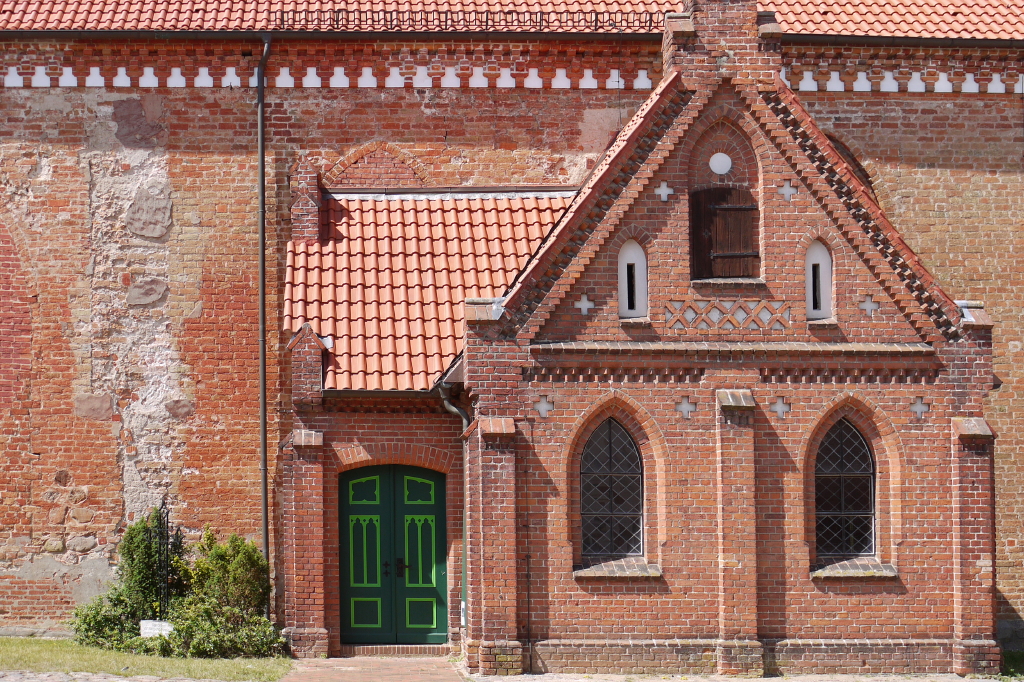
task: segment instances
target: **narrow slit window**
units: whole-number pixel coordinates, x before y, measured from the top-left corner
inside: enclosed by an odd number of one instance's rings
[[[806,296],[806,316],[808,320],[833,318],[832,301],[832,258],[827,248],[820,240],[815,240],[807,249],[805,262]]]
[[[648,280],[646,255],[642,247],[634,240],[630,239],[625,242],[620,249],[618,259],[619,281],[619,317],[624,318],[646,317],[648,313]]]
[[[821,268],[820,263],[813,263],[811,267],[812,269],[812,310],[816,312],[820,312],[822,308],[821,303]]]
[[[636,311],[636,263],[626,263],[627,309],[630,311]]]

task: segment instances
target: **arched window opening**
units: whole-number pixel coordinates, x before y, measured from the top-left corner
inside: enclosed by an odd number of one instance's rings
[[[818,448],[815,470],[816,550],[817,559],[834,560],[874,554],[875,500],[875,466],[867,442],[850,421],[841,418],[828,432]]]
[[[711,188],[690,193],[691,274],[693,279],[726,278],[753,278],[760,276],[760,261],[758,237],[759,211],[753,196],[749,191],[741,189]]]
[[[596,429],[585,445],[581,460],[581,485],[582,555],[591,559],[596,557],[611,558],[643,554],[643,479],[640,453],[635,443],[623,426],[610,417]]]
[[[648,286],[646,254],[641,246],[634,240],[630,239],[623,244],[619,251],[618,263],[619,275],[619,316],[625,318],[647,317],[648,313]]]
[[[832,259],[828,249],[820,240],[814,240],[806,250],[805,261],[806,318],[810,320],[831,318],[833,314],[832,307]]]

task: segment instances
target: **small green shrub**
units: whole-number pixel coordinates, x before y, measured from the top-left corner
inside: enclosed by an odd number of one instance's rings
[[[262,614],[223,604],[215,600],[194,595],[182,602],[172,617],[174,630],[167,639],[175,655],[200,658],[213,657],[218,658],[281,656],[284,652],[284,640],[271,622]]]
[[[129,598],[122,584],[115,584],[106,594],[98,596],[89,602],[78,606],[73,613],[72,624],[75,634],[75,641],[81,644],[122,651],[133,651],[128,642],[135,638],[139,638],[139,607]]]
[[[207,527],[201,540],[195,547],[196,558],[190,572],[191,594],[233,606],[244,612],[263,613],[267,608],[270,592],[269,567],[262,554],[255,544],[232,533],[225,544],[218,544],[212,531]]]
[[[137,651],[139,638],[139,620],[157,618],[159,595],[158,553],[160,548],[156,533],[150,531],[160,523],[160,512],[155,508],[149,516],[131,525],[126,531],[118,548],[120,559],[117,570],[117,581],[107,593],[77,607],[72,616],[72,627],[79,643],[127,652]],[[177,534],[171,541],[169,581],[171,603],[185,595],[187,583],[184,542]]]
[[[269,566],[255,544],[233,534],[223,543],[218,543],[213,532],[206,528],[200,541],[187,551],[180,541],[172,548],[171,600],[168,619],[175,626],[169,636],[140,638],[139,620],[154,618],[157,612],[158,578],[155,547],[145,529],[159,518],[152,515],[127,529],[119,550],[121,557],[117,582],[107,593],[75,609],[72,621],[76,641],[83,644],[132,653],[198,658],[266,657],[284,654],[284,641],[274,624],[265,616],[270,594]],[[190,553],[192,562],[185,560]]]
[[[1007,676],[1020,677],[1024,677],[1024,651],[1003,651],[1002,674]]]

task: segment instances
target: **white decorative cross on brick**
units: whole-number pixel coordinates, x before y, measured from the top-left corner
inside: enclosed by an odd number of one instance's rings
[[[784,196],[787,202],[791,201],[792,197],[800,191],[797,188],[793,187],[790,181],[786,179],[785,184],[778,188],[778,193]]]
[[[584,315],[588,315],[590,310],[597,305],[589,300],[586,294],[583,294],[579,301],[574,304],[580,311]]]
[[[542,418],[546,418],[548,414],[554,407],[554,403],[549,401],[549,396],[541,396],[539,400],[534,404],[535,408]]]
[[[910,408],[915,414],[917,418],[923,418],[924,414],[928,412],[930,408],[924,401],[922,397],[917,397]]]
[[[654,190],[654,193],[658,195],[662,202],[667,202],[670,195],[674,194],[674,190],[666,184],[668,182],[662,181],[660,186]]]
[[[683,400],[675,405],[675,409],[681,413],[682,413],[683,417],[689,419],[692,413],[697,409],[697,405],[691,402],[688,397],[684,397]]]
[[[869,294],[864,296],[864,301],[857,306],[867,313],[869,317],[873,317],[874,311],[880,308],[880,304],[873,301],[873,296]]]
[[[787,403],[781,397],[777,397],[776,401],[771,405],[770,409],[775,412],[779,419],[785,419],[785,414],[791,411],[791,406]]]

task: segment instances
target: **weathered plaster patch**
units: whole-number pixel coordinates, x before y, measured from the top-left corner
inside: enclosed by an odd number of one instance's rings
[[[126,522],[138,519],[166,498],[177,479],[175,454],[186,447],[176,432],[177,418],[165,408],[166,403],[189,402],[181,387],[181,362],[172,333],[169,240],[174,238],[173,197],[166,152],[161,146],[166,140],[160,98],[100,100],[86,102],[95,119],[90,129],[91,148],[80,157],[83,172],[88,179],[91,224],[90,265],[72,294],[73,346],[78,363],[75,384],[77,405],[86,396],[113,395],[116,429]],[[82,538],[68,540],[79,551],[95,552],[98,548]],[[80,523],[85,514],[72,512],[68,518]]]
[[[114,577],[114,571],[107,558],[94,556],[83,559],[76,563],[68,564],[49,554],[39,554],[15,568],[0,568],[0,577],[11,577],[32,581],[52,581],[55,591],[66,591],[76,603],[83,603],[106,591],[107,587]]]

